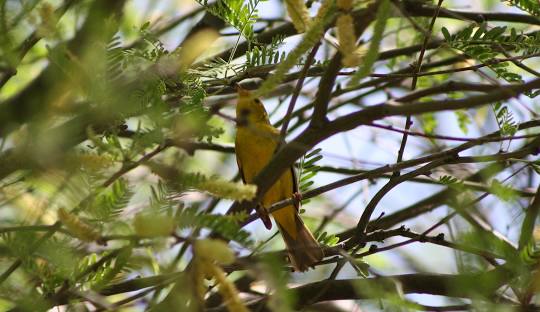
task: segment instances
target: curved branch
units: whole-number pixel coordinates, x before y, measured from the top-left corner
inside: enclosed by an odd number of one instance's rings
[[[261,199],[262,197],[281,175],[283,171],[290,167],[304,154],[317,144],[338,133],[351,130],[361,125],[369,124],[375,120],[393,116],[403,116],[442,111],[477,107],[494,102],[506,100],[524,92],[540,87],[540,79],[536,79],[526,83],[499,89],[488,94],[470,97],[465,99],[410,103],[406,105],[401,105],[393,101],[380,104],[338,118],[326,124],[324,128],[317,128],[309,127],[300,134],[293,140],[276,153],[270,162],[257,176],[253,182],[258,186],[256,199],[248,202],[235,202],[228,212],[246,211],[250,212]]]
[[[319,302],[338,300],[380,299],[383,294],[397,294],[401,291],[406,294],[421,294],[440,295],[449,297],[470,298],[481,296],[493,296],[498,289],[515,277],[511,271],[503,265],[493,270],[484,273],[470,274],[410,274],[360,279],[325,280],[292,288],[291,291],[297,299],[296,309]],[[248,308],[254,310],[264,309],[269,297],[264,297],[248,304]],[[219,307],[205,310],[211,312],[226,311],[226,307]]]

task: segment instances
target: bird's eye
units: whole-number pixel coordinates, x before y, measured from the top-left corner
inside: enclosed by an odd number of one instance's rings
[[[261,104],[261,102],[257,97],[254,101],[256,102],[254,103]]]

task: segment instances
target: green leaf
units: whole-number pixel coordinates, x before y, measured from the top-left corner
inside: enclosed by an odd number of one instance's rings
[[[443,26],[441,30],[444,37],[446,41],[451,41],[451,36],[447,28]]]
[[[501,200],[508,202],[515,200],[518,196],[512,188],[503,184],[498,180],[497,179],[493,179],[490,186],[490,191]]]
[[[480,39],[480,38],[484,33],[486,29],[486,23],[482,23],[478,28],[474,35],[473,35],[472,39],[475,40]]]
[[[428,134],[432,134],[436,128],[438,124],[437,119],[436,119],[434,114],[432,113],[425,113],[427,114],[422,114],[421,118],[423,123],[422,123],[424,131],[425,132]]]
[[[529,13],[535,16],[539,17],[540,15],[540,3],[536,0],[505,0],[504,3],[513,6]]]
[[[486,24],[482,23],[478,28],[472,37],[471,36],[474,27],[474,23],[453,35],[445,34],[445,38],[450,47],[463,51],[467,55],[484,63],[487,63],[488,67],[495,72],[498,77],[512,83],[522,83],[523,80],[520,74],[516,72],[512,72],[513,68],[509,67],[507,63],[502,63],[490,64],[489,62],[498,56],[500,52],[497,47],[504,43],[506,51],[513,51],[520,52],[524,55],[535,53],[540,50],[540,38],[535,35],[525,35],[517,36],[516,29],[510,28],[510,35],[503,35],[508,31],[507,27],[498,26],[493,28],[486,32]],[[526,95],[531,97],[534,95],[528,92]]]
[[[311,151],[307,154],[306,153],[305,158],[310,158],[318,154],[322,151],[322,148],[317,148]]]
[[[458,121],[458,125],[461,131],[465,134],[469,133],[468,132],[468,126],[471,122],[471,120],[469,116],[466,111],[462,110],[457,110],[454,112],[456,116]]]
[[[82,209],[85,214],[95,221],[108,222],[120,215],[121,213],[127,206],[134,193],[127,181],[123,179],[117,179],[110,187],[103,189],[87,207]]]
[[[495,27],[490,30],[484,35],[484,39],[490,39],[495,40],[505,32],[507,28],[506,26],[502,27]]]
[[[140,28],[141,33],[142,32],[145,31],[149,28],[150,24],[150,21],[146,21]]]

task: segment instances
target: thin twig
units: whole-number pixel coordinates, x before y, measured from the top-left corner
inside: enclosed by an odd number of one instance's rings
[[[289,123],[297,100],[299,96],[301,90],[308,71],[310,67],[314,60],[316,54],[320,46],[320,40],[312,49],[307,58],[300,74],[300,78],[298,80],[290,101],[285,117],[283,118],[283,122],[280,133],[280,142],[283,142],[287,133]]]
[[[399,133],[406,134],[410,136],[416,136],[431,139],[448,140],[450,141],[467,142],[480,140],[486,143],[489,142],[497,142],[513,140],[523,139],[537,138],[540,134],[534,134],[511,136],[500,137],[476,138],[470,138],[444,135],[430,134],[414,131],[403,129],[396,128],[392,126],[388,125],[381,125],[376,123],[372,123],[367,125],[369,126],[387,130]]]
[[[309,191],[300,195],[305,199],[311,198],[340,187],[366,179],[373,179],[390,172],[390,173],[407,168],[429,162],[439,161],[442,159],[447,159],[450,155],[452,160],[447,160],[444,164],[464,162],[474,162],[499,161],[511,158],[519,158],[534,153],[538,150],[540,143],[540,137],[520,149],[513,152],[473,157],[460,157],[456,155],[463,151],[469,149],[482,143],[482,138],[495,136],[501,133],[497,131],[475,141],[469,141],[451,149],[430,155],[379,167],[369,171],[343,179]],[[268,209],[271,213],[295,202],[295,198],[289,198],[273,204]],[[540,120],[535,120],[524,123],[520,125],[520,129],[523,129],[540,125]],[[242,223],[245,225],[255,220],[258,216],[252,215]]]
[[[431,37],[432,32],[435,22],[440,10],[443,0],[439,0],[438,4],[430,23],[428,31],[425,36],[415,68],[415,73],[417,74],[421,72],[422,64],[427,45]],[[400,147],[398,151],[397,162],[402,161],[404,152],[406,146],[408,135],[406,131],[402,138]],[[411,116],[409,114],[406,118],[405,126],[405,130],[408,132],[412,124]],[[414,74],[411,85],[411,90],[414,91],[417,86],[418,76]],[[399,171],[394,173],[395,177],[399,175]]]

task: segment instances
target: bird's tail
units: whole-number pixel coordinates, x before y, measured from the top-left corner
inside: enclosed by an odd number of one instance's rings
[[[323,250],[310,231],[305,225],[299,215],[295,213],[296,233],[296,237],[294,238],[277,223],[287,248],[291,263],[296,271],[305,271],[321,260],[324,256]]]

